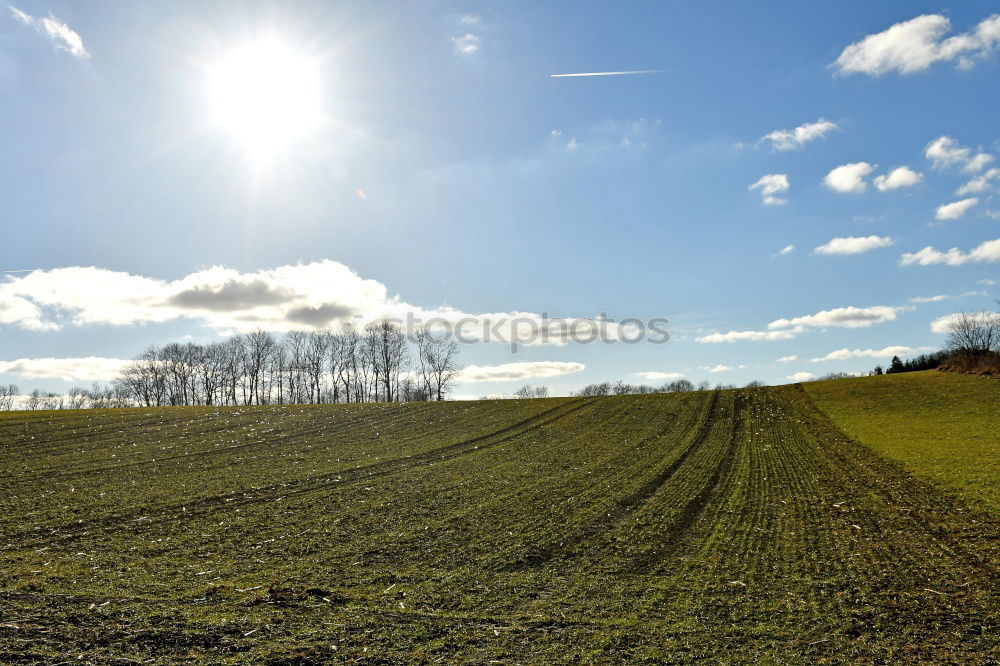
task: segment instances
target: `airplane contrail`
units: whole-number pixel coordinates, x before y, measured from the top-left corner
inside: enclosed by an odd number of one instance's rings
[[[659,73],[664,70],[631,70],[629,71],[588,72],[578,73],[572,73],[550,74],[550,78],[573,77],[585,77],[606,76],[629,75]]]

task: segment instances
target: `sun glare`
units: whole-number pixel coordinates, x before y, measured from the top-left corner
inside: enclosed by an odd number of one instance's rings
[[[254,163],[264,161],[290,146],[294,142],[307,136],[316,129],[321,118],[321,107],[319,77],[315,63],[273,38],[264,38],[244,44],[228,52],[207,71],[213,123],[231,134],[249,154]]]

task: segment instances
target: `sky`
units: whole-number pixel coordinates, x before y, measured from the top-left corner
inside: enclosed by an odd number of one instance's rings
[[[993,307],[1000,293],[1000,19],[996,2],[680,3],[506,2],[341,3],[16,1],[0,12],[0,271],[0,294],[0,382],[54,391],[112,377],[120,364],[153,343],[215,340],[259,326],[276,332],[386,314],[492,321],[526,318],[670,320],[668,343],[581,342],[555,336],[542,345],[480,341],[462,346],[463,374],[457,396],[508,393],[525,383],[548,385],[556,396],[605,379],[658,384],[677,377],[714,383],[788,383],[836,372],[865,372],[879,362],[941,348],[950,314]]]

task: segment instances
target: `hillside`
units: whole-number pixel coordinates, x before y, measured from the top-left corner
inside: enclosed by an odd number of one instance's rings
[[[651,661],[855,661],[984,663],[1000,649],[997,556],[1000,525],[843,435],[798,386],[769,389],[619,397],[434,403],[228,408],[179,408],[0,414],[0,663],[71,660],[75,663],[332,663]]]
[[[988,378],[932,371],[925,371],[846,380],[814,382],[803,385],[817,405],[839,427],[852,437],[871,447],[880,454],[900,462],[910,472],[956,493],[977,507],[1000,516],[1000,381]]]

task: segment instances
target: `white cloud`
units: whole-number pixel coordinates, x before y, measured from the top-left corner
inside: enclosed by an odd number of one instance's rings
[[[887,174],[877,176],[874,180],[875,187],[880,191],[889,191],[902,188],[914,186],[923,180],[923,174],[912,170],[906,166],[902,166],[893,169]]]
[[[891,246],[895,242],[889,237],[882,237],[875,235],[864,237],[841,237],[832,239],[825,244],[815,248],[814,252],[821,254],[834,255],[849,255],[867,252],[879,248]]]
[[[962,164],[963,171],[970,173],[977,173],[994,160],[993,156],[987,153],[979,153],[973,156],[970,148],[963,146],[950,136],[944,135],[932,141],[925,147],[924,152],[925,157],[930,160],[935,168],[942,169]]]
[[[935,219],[940,220],[952,220],[961,218],[968,210],[979,203],[979,198],[973,197],[942,205],[937,208],[935,215]]]
[[[950,300],[970,297],[973,296],[987,296],[988,294],[984,291],[968,291],[961,294],[948,295],[943,294],[930,297],[916,297],[909,299],[910,302],[915,303],[922,303],[941,302],[946,300]],[[980,284],[988,284],[990,281],[980,281]]]
[[[969,161],[971,151],[969,148],[960,146],[956,140],[948,136],[942,136],[930,142],[925,148],[924,154],[927,159],[929,159],[936,168],[942,168]]]
[[[31,16],[13,6],[9,6],[13,16],[21,22],[33,28],[38,32],[47,36],[54,42],[57,49],[65,51],[80,59],[90,59],[90,54],[84,46],[80,35],[63,22],[50,13],[47,17],[40,18]]]
[[[14,294],[4,294],[3,289],[3,283],[0,283],[0,325],[16,325],[28,330],[40,331],[57,329],[58,325],[52,322],[43,321],[43,312],[35,303]]]
[[[983,20],[972,30],[942,40],[951,27],[950,21],[944,16],[931,14],[921,16],[893,25],[882,32],[868,35],[861,40],[846,47],[833,65],[840,74],[860,73],[875,76],[893,72],[908,74],[924,71],[937,62],[956,62],[960,68],[966,69],[972,66],[975,60],[984,58],[992,53],[1000,42],[1000,15],[993,15]]]
[[[0,361],[0,375],[16,375],[25,379],[59,379],[69,381],[109,381],[114,379],[127,361],[120,359],[96,357],[87,357],[83,358],[40,358],[30,359],[24,358],[12,361]]]
[[[867,184],[864,179],[877,167],[866,162],[858,162],[839,166],[831,170],[824,178],[824,185],[831,190],[842,193],[860,193],[865,191]]]
[[[789,244],[780,250],[777,254],[782,256],[789,254],[795,250],[795,245]]]
[[[1000,261],[1000,238],[989,241],[985,241],[967,253],[956,248],[952,248],[946,252],[939,251],[932,247],[928,246],[917,252],[903,254],[899,263],[904,266],[913,265],[925,265],[944,264],[952,266],[956,266],[971,262],[995,262]]]
[[[777,205],[786,203],[788,200],[773,196],[788,191],[790,186],[787,174],[769,174],[762,177],[753,184],[748,187],[748,190],[760,189],[764,204]]]
[[[785,318],[773,321],[767,326],[771,330],[778,330],[793,327],[811,327],[818,328],[829,327],[860,328],[895,320],[898,312],[908,308],[884,306],[875,306],[864,308],[850,306],[818,312],[812,315],[806,315],[789,319]]]
[[[892,356],[912,354],[919,350],[906,346],[897,345],[893,346],[888,346],[882,349],[854,349],[844,348],[830,352],[824,356],[810,359],[813,362],[819,362],[841,360],[847,360],[853,358],[891,358]]]
[[[963,168],[963,170],[972,173],[980,172],[985,166],[994,161],[995,158],[990,154],[986,153],[979,153],[971,158]]]
[[[477,53],[480,49],[480,40],[478,36],[467,32],[465,35],[458,37],[453,37],[452,40],[456,54],[464,55],[468,56]]]
[[[459,20],[460,23],[467,25],[477,25],[481,23],[481,17],[478,15],[469,13],[462,16]]]
[[[683,373],[673,372],[647,371],[634,373],[640,377],[649,380],[672,380],[679,379],[684,377]]]
[[[798,355],[790,355],[788,356],[784,356],[777,359],[777,362],[781,363],[785,363],[792,362],[798,359]]]
[[[524,344],[566,344],[574,332],[581,337],[603,335],[613,340],[634,333],[626,327],[603,319],[551,319],[529,312],[467,313],[447,306],[427,308],[407,303],[398,296],[391,295],[383,283],[363,278],[343,263],[325,260],[244,273],[222,267],[212,267],[169,281],[94,267],[67,267],[0,278],[0,326],[7,325],[33,330],[53,330],[69,326],[108,325],[130,325],[188,319],[217,332],[250,330],[258,327],[274,331],[320,327],[352,321],[363,322],[385,316],[422,321],[437,319],[452,323],[463,322],[461,331],[465,339]],[[501,340],[492,332],[499,331]]]
[[[967,194],[981,193],[987,190],[993,185],[993,181],[1000,180],[1000,168],[992,168],[979,176],[971,179],[956,190],[956,195],[961,196]]]
[[[950,326],[952,322],[959,318],[962,313],[954,313],[933,319],[930,328],[933,333],[946,334],[950,332]]]
[[[808,381],[815,379],[816,377],[811,373],[802,371],[789,376],[786,378],[797,382]]]
[[[585,369],[584,364],[575,362],[551,362],[516,362],[490,366],[469,365],[464,368],[458,377],[459,381],[467,383],[507,381],[522,381],[530,379],[560,376],[579,372]]]
[[[838,128],[836,124],[821,118],[817,121],[812,123],[805,123],[793,129],[784,129],[776,130],[762,137],[760,141],[770,141],[773,150],[784,151],[796,149],[811,141],[822,138],[828,133]]]
[[[995,285],[1000,284],[1000,281],[989,279],[983,279],[978,281],[978,285],[979,284],[986,286],[991,286]]]
[[[769,341],[790,339],[810,328],[840,327],[845,328],[861,328],[884,322],[895,320],[898,312],[914,308],[914,306],[897,307],[883,306],[875,306],[864,308],[849,306],[819,312],[815,314],[791,318],[781,318],[768,323],[768,331],[748,330],[709,334],[694,338],[697,343],[730,343],[742,341]]]
[[[702,336],[695,338],[695,341],[701,343],[731,343],[741,341],[762,341],[785,340],[792,338],[805,329],[799,328],[791,330],[763,331],[748,330],[740,331],[730,331],[726,333],[715,333]]]
[[[732,366],[728,366],[721,364],[711,367],[702,367],[707,370],[711,373],[718,373],[730,371],[734,369]]]

